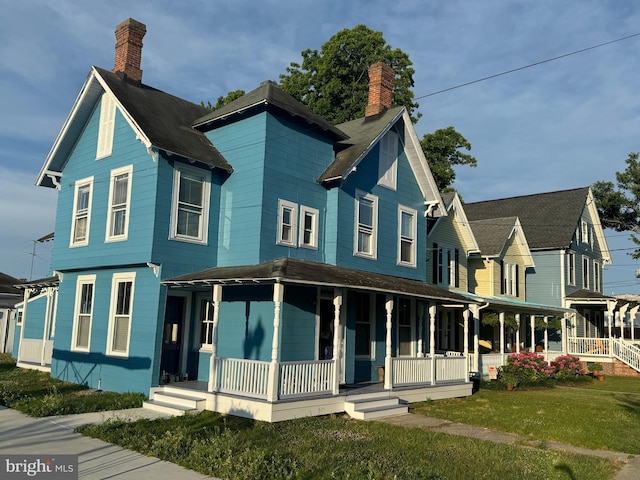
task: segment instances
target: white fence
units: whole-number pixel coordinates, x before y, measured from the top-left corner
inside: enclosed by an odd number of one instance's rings
[[[467,366],[467,358],[459,356],[444,356],[446,357],[435,356],[435,373],[436,385],[438,382],[451,381],[468,381],[469,373]]]
[[[283,362],[279,364],[279,375],[280,379],[279,398],[285,398],[295,396],[313,395],[333,392],[333,360],[322,360],[320,361],[311,361]]]
[[[50,365],[51,363],[53,346],[53,340],[48,340],[43,342],[43,340],[35,339],[23,338],[20,343],[19,354],[19,361],[24,362],[35,363],[41,365]]]

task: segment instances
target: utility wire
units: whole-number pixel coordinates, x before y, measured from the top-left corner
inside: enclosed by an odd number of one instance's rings
[[[639,36],[640,36],[640,32],[638,33],[623,37],[596,45],[585,48],[540,61],[492,75],[444,89],[414,98],[416,100],[436,95],[484,81],[502,76],[536,66],[574,55],[622,41]]]

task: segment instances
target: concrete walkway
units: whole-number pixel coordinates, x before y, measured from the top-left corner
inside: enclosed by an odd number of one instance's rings
[[[147,456],[73,432],[74,427],[90,423],[101,423],[110,419],[136,420],[143,418],[157,418],[163,415],[143,408],[137,409],[43,418],[33,418],[5,407],[0,407],[0,451],[2,455],[10,454],[33,455],[79,454],[78,464],[79,478],[91,480],[97,479],[174,480],[201,480],[210,478],[171,463]]]
[[[640,456],[606,450],[594,450],[553,441],[546,441],[534,440],[517,434],[494,431],[486,428],[468,425],[416,414],[409,413],[405,415],[381,418],[376,421],[411,428],[422,428],[448,434],[469,437],[504,444],[514,444],[527,447],[537,447],[544,443],[544,448],[578,454],[595,456],[618,461],[625,462],[624,467],[614,476],[612,480],[637,480],[640,476]]]

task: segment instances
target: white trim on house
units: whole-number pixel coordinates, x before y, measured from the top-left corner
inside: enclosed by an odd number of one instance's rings
[[[100,108],[100,113],[98,133],[96,155],[96,160],[98,160],[110,156],[112,153],[115,126],[116,108],[116,104],[115,99],[112,93],[105,91],[101,97]]]
[[[277,232],[276,244],[279,245],[296,248],[297,247],[298,225],[298,204],[282,199],[278,199],[278,209]]]
[[[378,185],[389,189],[395,191],[397,187],[398,146],[398,134],[391,129],[379,140],[378,178]]]
[[[122,273],[114,273],[112,277],[111,295],[107,338],[106,355],[125,357],[129,357],[129,352],[131,332],[133,317],[134,297],[136,272],[124,272]],[[119,340],[115,331],[118,326],[117,322],[126,318],[128,322],[126,336],[126,347],[122,348],[116,348],[115,343]],[[128,305],[125,306],[124,303],[118,302],[119,292],[119,285],[122,284],[131,283],[130,290],[128,293]],[[123,311],[119,311],[120,307]]]
[[[74,191],[73,206],[71,222],[69,245],[71,247],[78,247],[88,245],[89,241],[91,218],[94,176],[85,178],[75,181]],[[87,205],[79,210],[78,205],[78,198],[80,189],[88,187],[87,196]],[[76,239],[76,235],[81,235],[78,220],[86,219],[84,227],[84,234]]]
[[[71,351],[90,352],[93,312],[95,293],[96,274],[91,275],[78,275],[76,282],[76,286],[71,345]],[[86,330],[86,345],[78,343],[85,340],[79,337],[80,323],[80,316],[82,315],[89,324],[85,326]],[[83,300],[84,286],[91,286],[90,299],[89,297],[87,306]],[[89,311],[81,311],[87,307]]]
[[[299,245],[301,248],[305,248],[317,250],[318,246],[319,219],[319,210],[304,205],[300,205],[299,239]],[[306,221],[308,218],[312,222],[310,227],[307,226]],[[310,240],[306,240],[308,234]]]
[[[378,197],[369,193],[357,190],[354,201],[354,239],[353,254],[356,256],[375,260],[377,257],[378,218]],[[371,208],[371,223],[365,223],[361,221],[360,216],[361,216],[360,207],[362,200],[370,202]],[[359,241],[361,233],[363,236],[363,242]],[[365,242],[365,239],[369,239],[369,242]]]
[[[417,210],[402,205],[398,205],[398,218],[397,241],[397,265],[415,268],[417,264]],[[410,256],[409,260],[403,259],[403,245],[408,243],[410,245],[409,256]],[[405,231],[403,220],[407,214],[410,218],[410,232]]]

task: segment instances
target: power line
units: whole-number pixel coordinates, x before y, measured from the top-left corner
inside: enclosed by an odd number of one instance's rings
[[[432,96],[481,82],[509,74],[536,66],[554,61],[591,50],[640,36],[640,32],[637,33],[599,44],[571,52],[547,59],[516,68],[464,83],[414,98],[416,100]]]

